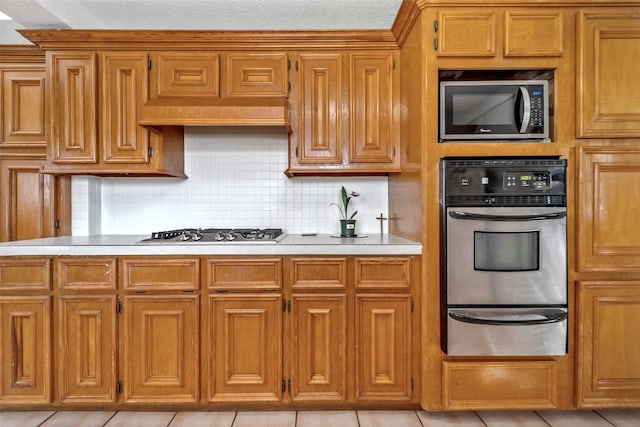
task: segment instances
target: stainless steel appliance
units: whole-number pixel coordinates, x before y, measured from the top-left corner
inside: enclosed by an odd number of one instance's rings
[[[467,159],[443,159],[441,163],[443,230],[445,236],[446,340],[443,344],[450,355],[558,355],[566,353],[567,309],[566,202],[565,178],[566,161],[555,158],[527,158]]]
[[[440,86],[440,141],[461,140],[480,140],[493,139],[549,141],[549,86],[547,80],[506,80],[484,81],[454,81],[441,81]]]
[[[243,229],[221,228],[210,228],[204,229],[187,228],[183,229],[171,230],[152,233],[150,238],[142,240],[138,243],[159,243],[163,244],[172,243],[276,243],[286,237],[281,228],[275,228],[261,229],[255,228]]]

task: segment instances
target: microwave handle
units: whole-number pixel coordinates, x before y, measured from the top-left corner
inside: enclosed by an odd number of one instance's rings
[[[526,86],[519,86],[519,92],[516,98],[517,108],[514,109],[515,119],[517,124],[519,118],[520,104],[522,104],[522,109],[523,113],[522,117],[522,121],[519,125],[519,133],[526,133],[526,131],[530,121],[531,111],[531,101],[529,93]]]
[[[479,214],[460,211],[450,211],[449,216],[455,219],[470,220],[493,221],[524,221],[543,220],[560,219],[566,217],[566,212],[555,212],[544,214],[522,215],[497,215]]]
[[[563,311],[547,311],[541,310],[538,314],[537,318],[525,318],[518,320],[501,320],[493,318],[483,318],[470,313],[452,311],[448,313],[452,319],[466,323],[485,325],[518,326],[536,325],[556,323],[561,322],[567,319],[567,313]]]

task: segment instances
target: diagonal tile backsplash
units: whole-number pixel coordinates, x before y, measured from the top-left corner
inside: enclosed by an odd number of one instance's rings
[[[357,233],[379,233],[380,227],[375,217],[382,213],[388,217],[388,190],[386,177],[297,177],[289,180],[283,173],[288,163],[287,133],[279,129],[187,127],[185,131],[185,172],[190,178],[186,180],[167,178],[110,178],[74,177],[72,183],[73,235],[110,234],[147,234],[155,231],[188,227],[281,227],[288,233],[314,232],[332,234],[339,232],[339,212],[328,204],[339,201],[341,185],[362,195],[353,201],[357,211]]]

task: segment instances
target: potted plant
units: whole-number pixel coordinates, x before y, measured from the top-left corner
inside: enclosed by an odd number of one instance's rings
[[[341,191],[342,207],[335,203],[331,203],[330,206],[334,206],[338,208],[340,212],[341,216],[340,225],[341,223],[341,237],[355,237],[355,226],[357,220],[353,219],[358,212],[356,209],[350,216],[348,210],[351,199],[359,196],[359,193],[352,191],[348,194],[344,186],[342,186]]]

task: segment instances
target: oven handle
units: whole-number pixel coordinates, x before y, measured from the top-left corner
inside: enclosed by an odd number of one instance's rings
[[[542,311],[536,314],[545,317],[542,319],[510,320],[502,320],[490,319],[472,316],[465,313],[450,311],[449,316],[453,319],[462,322],[474,324],[489,325],[516,326],[538,325],[543,324],[549,324],[561,322],[567,319],[567,312],[554,310],[551,312],[546,312]]]
[[[450,211],[449,216],[455,219],[470,220],[495,221],[522,221],[545,220],[560,219],[566,217],[566,212],[556,212],[544,214],[522,215],[495,215],[471,213],[460,211]]]

